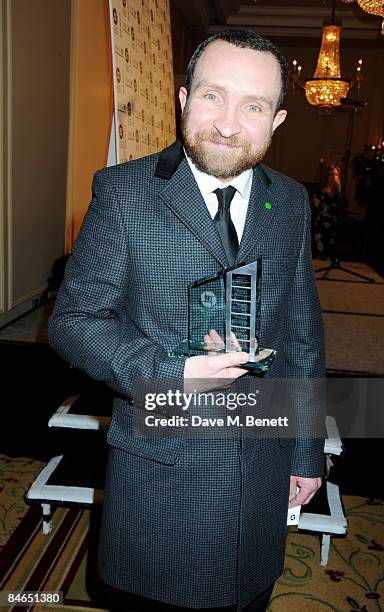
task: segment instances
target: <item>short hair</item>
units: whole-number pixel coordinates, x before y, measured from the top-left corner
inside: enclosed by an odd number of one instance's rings
[[[214,34],[201,42],[195,50],[189,62],[186,72],[186,86],[188,93],[191,91],[192,84],[197,63],[207,46],[214,42],[219,40],[227,42],[239,48],[247,48],[259,51],[271,53],[277,60],[280,68],[281,82],[281,86],[280,95],[277,103],[276,112],[278,112],[283,106],[284,101],[288,88],[289,75],[287,62],[276,46],[268,39],[252,31],[238,30],[225,30]]]

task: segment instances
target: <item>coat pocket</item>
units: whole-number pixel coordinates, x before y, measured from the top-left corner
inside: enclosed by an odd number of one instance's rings
[[[110,446],[146,459],[158,462],[167,465],[174,465],[177,461],[185,441],[181,438],[145,437],[135,432],[134,419],[132,412],[132,407],[128,404],[126,410],[114,407],[111,425],[107,434],[107,441]]]

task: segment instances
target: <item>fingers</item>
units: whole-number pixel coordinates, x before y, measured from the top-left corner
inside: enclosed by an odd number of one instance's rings
[[[247,363],[249,359],[249,354],[243,351],[235,351],[227,353],[223,352],[218,354],[213,350],[209,350],[207,355],[189,357],[186,359],[184,369],[184,389],[194,392],[201,392],[230,386],[234,380],[247,373],[247,369],[241,368],[241,365]],[[213,344],[217,347],[217,341],[221,341],[221,351],[224,346],[219,335],[215,330],[212,330],[204,336],[204,341],[206,345]]]
[[[223,353],[219,355],[208,357],[209,361],[210,359],[209,366],[213,372],[219,373],[221,371],[229,369],[238,370],[238,366],[245,363],[249,362],[249,354],[243,351],[239,352],[236,351],[228,353]]]
[[[231,349],[234,351],[241,351],[242,349],[242,348],[234,333],[232,332],[230,333],[231,337]]]
[[[295,478],[291,477],[290,482],[289,498],[289,502],[290,502],[295,499],[296,495],[298,491],[297,483]]]
[[[314,491],[310,494],[306,491],[302,489],[300,489],[300,490],[297,494],[289,503],[289,507],[293,507],[306,504],[311,500],[314,495],[316,491]]]
[[[210,334],[206,334],[204,337],[204,347],[209,353],[211,355],[221,351],[224,349],[224,343],[223,343],[220,338],[220,342],[216,342],[211,336]]]
[[[233,380],[246,373],[246,370],[239,367],[248,361],[249,357],[248,353],[242,352],[232,352],[230,353],[222,353],[218,355],[196,356],[186,359],[184,373],[184,378],[209,379],[219,379],[224,378]]]
[[[288,508],[295,507],[295,506],[308,504],[315,494],[321,485],[321,478],[304,478],[292,476],[290,483],[290,488],[289,501]],[[299,487],[299,491],[295,494],[297,487]]]
[[[206,346],[206,350],[211,351],[222,351],[225,347],[225,343],[222,337],[218,333],[215,329],[211,329],[204,337],[204,342]],[[230,333],[231,341],[231,351],[242,351],[242,348],[234,333],[232,332]]]
[[[317,490],[316,490],[302,501],[301,504],[304,505],[308,504],[309,502],[314,496]]]
[[[217,330],[212,329],[204,337],[205,348],[212,354],[215,351],[220,352],[225,348],[225,344],[223,340],[220,335],[215,331]]]
[[[210,337],[212,342],[219,344],[224,345],[224,342],[222,338],[217,332],[216,330],[212,329],[209,331],[209,335]]]

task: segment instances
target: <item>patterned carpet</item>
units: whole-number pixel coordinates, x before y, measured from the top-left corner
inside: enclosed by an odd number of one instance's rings
[[[269,612],[302,611],[367,612],[382,611],[384,604],[384,502],[380,500],[369,500],[354,496],[343,496],[343,503],[349,526],[347,537],[332,537],[328,567],[319,566],[319,541],[317,537],[301,533],[289,534],[287,543],[284,572],[275,587],[269,608]]]
[[[42,535],[40,509],[36,507],[28,508],[23,501],[23,495],[41,468],[41,463],[25,458],[12,459],[0,455],[0,590],[18,590],[63,591],[64,605],[3,607],[4,612],[14,610],[19,612],[52,610],[63,611],[107,610],[92,590],[92,574],[95,570],[93,548],[95,537],[89,534],[90,511],[73,507],[69,509],[57,508],[53,516],[54,530],[48,535]],[[268,612],[314,611],[319,612],[381,612],[384,608],[384,501],[344,495],[343,500],[349,523],[348,537],[332,538],[328,567],[323,568],[319,563],[319,540],[317,536],[296,532],[288,534],[285,569],[274,590]]]

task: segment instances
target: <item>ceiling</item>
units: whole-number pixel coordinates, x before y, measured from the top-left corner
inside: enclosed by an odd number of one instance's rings
[[[331,20],[333,0],[187,0],[172,0],[183,14],[194,37],[201,40],[208,34],[223,29],[255,29],[259,33],[279,40],[279,44],[301,44],[315,38],[318,45],[319,31],[324,19]],[[384,38],[380,37],[381,18],[367,14],[359,7],[356,1],[351,4],[345,4],[340,0],[336,0],[335,18],[342,20],[343,30],[343,39],[379,47],[384,48]]]

